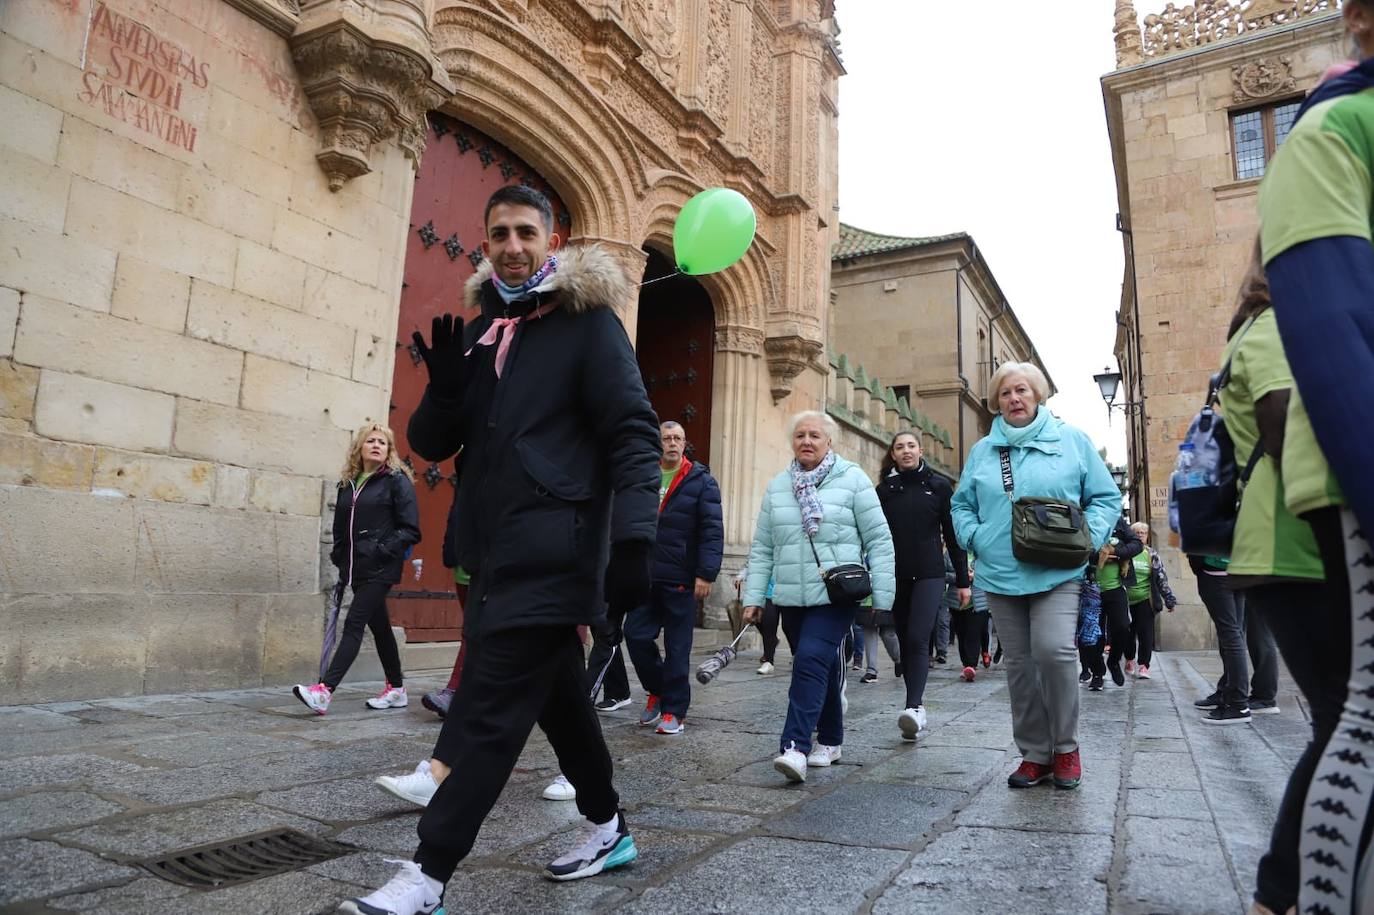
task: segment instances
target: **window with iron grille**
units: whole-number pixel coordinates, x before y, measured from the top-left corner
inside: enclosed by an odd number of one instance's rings
[[[1291,100],[1256,108],[1232,112],[1230,117],[1232,146],[1237,180],[1263,178],[1267,165],[1292,128],[1301,104],[1301,100]]]

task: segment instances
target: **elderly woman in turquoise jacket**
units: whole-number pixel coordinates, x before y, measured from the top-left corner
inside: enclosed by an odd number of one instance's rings
[[[894,550],[890,531],[873,485],[861,468],[832,451],[835,423],[826,413],[807,411],[792,420],[791,442],[795,457],[789,468],[771,481],[765,493],[748,562],[748,574],[743,598],[745,622],[758,621],[770,579],[775,581],[773,599],[785,619],[791,617],[798,632],[786,722],[775,768],[792,782],[805,782],[807,767],[827,767],[840,758],[843,732],[844,639],[854,620],[859,605],[833,605],[821,577],[823,570],[842,564],[868,561],[876,610],[892,609],[895,590]]]
[[[1088,435],[1058,420],[1042,403],[1049,395],[1047,378],[1031,363],[1005,363],[990,382],[998,413],[989,435],[976,444],[969,455],[950,508],[960,544],[976,555],[979,584],[984,591],[1005,653],[1015,739],[1024,760],[1007,781],[1012,788],[1026,788],[1051,779],[1058,788],[1075,788],[1082,777],[1077,735],[1079,703],[1077,658],[1074,643],[1080,585],[1087,563],[1074,568],[1055,568],[1018,561],[1012,553],[1011,501],[1024,496],[1060,499],[1083,506],[1094,548],[1104,547],[1121,513],[1121,494]],[[1002,451],[1009,452],[1012,490],[1008,493],[1002,467]]]

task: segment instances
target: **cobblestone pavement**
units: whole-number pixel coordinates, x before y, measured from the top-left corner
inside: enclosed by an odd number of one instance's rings
[[[772,677],[758,677],[746,655],[708,687],[697,687],[685,735],[663,738],[636,727],[637,706],[603,718],[640,859],[630,867],[571,884],[548,884],[538,870],[580,825],[573,804],[542,801],[540,791],[557,769],[548,744],[537,734],[447,895],[449,912],[913,912],[1236,913],[1244,910],[1286,773],[1307,738],[1306,719],[1289,681],[1283,681],[1282,714],[1233,728],[1202,725],[1190,707],[1220,669],[1214,655],[1159,657],[1154,679],[1084,696],[1081,729],[1085,774],[1080,791],[1010,791],[1003,781],[1014,765],[1004,672],[993,669],[967,685],[946,670],[933,671],[928,700],[932,728],[916,747],[900,741],[895,720],[902,694],[888,667],[875,685],[852,683],[843,761],[799,786],[785,786],[770,765],[785,709],[788,661]],[[385,879],[393,870],[383,859],[410,856],[418,813],[372,787],[375,774],[406,771],[429,752],[439,724],[416,700],[438,676],[412,676],[412,705],[407,709],[375,713],[362,706],[374,684],[345,684],[326,718],[311,717],[285,689],[266,689],[0,708],[0,910],[17,912],[166,913],[314,913]],[[173,849],[241,836],[280,825],[335,838],[358,851],[306,869],[212,892],[188,890],[147,875],[129,863]]]

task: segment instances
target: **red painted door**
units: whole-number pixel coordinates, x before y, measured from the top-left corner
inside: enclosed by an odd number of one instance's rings
[[[698,281],[689,276],[675,276],[643,287],[640,294],[636,340],[636,352],[647,391],[660,421],[674,420],[682,424],[686,432],[689,459],[709,463],[714,330],[714,313],[710,297]],[[649,281],[668,276],[674,269],[666,257],[651,249],[643,280]]]
[[[391,591],[389,608],[393,622],[406,628],[408,641],[440,641],[460,638],[461,613],[451,571],[442,564],[442,543],[456,480],[453,461],[434,465],[411,453],[404,430],[425,389],[427,373],[411,343],[412,332],[420,330],[428,337],[432,317],[448,312],[462,313],[466,320],[476,315],[462,311],[463,285],[482,261],[483,211],[489,195],[503,185],[526,183],[549,196],[556,218],[555,230],[566,239],[572,226],[570,215],[551,187],[516,155],[481,132],[439,113],[430,113],[426,151],[416,178],[400,305],[390,419],[403,458],[413,466],[423,539],[411,556],[423,560],[420,579],[415,578],[413,564],[408,564],[402,583]]]

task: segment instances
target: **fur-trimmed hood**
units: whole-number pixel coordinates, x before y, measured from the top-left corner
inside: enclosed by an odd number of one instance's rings
[[[560,304],[572,314],[581,314],[599,308],[611,308],[629,299],[632,289],[631,284],[620,264],[602,246],[591,244],[561,248],[557,252],[558,268],[545,287],[559,295]],[[490,260],[484,260],[464,286],[464,306],[470,309],[481,305],[481,286],[492,277],[493,269]]]

